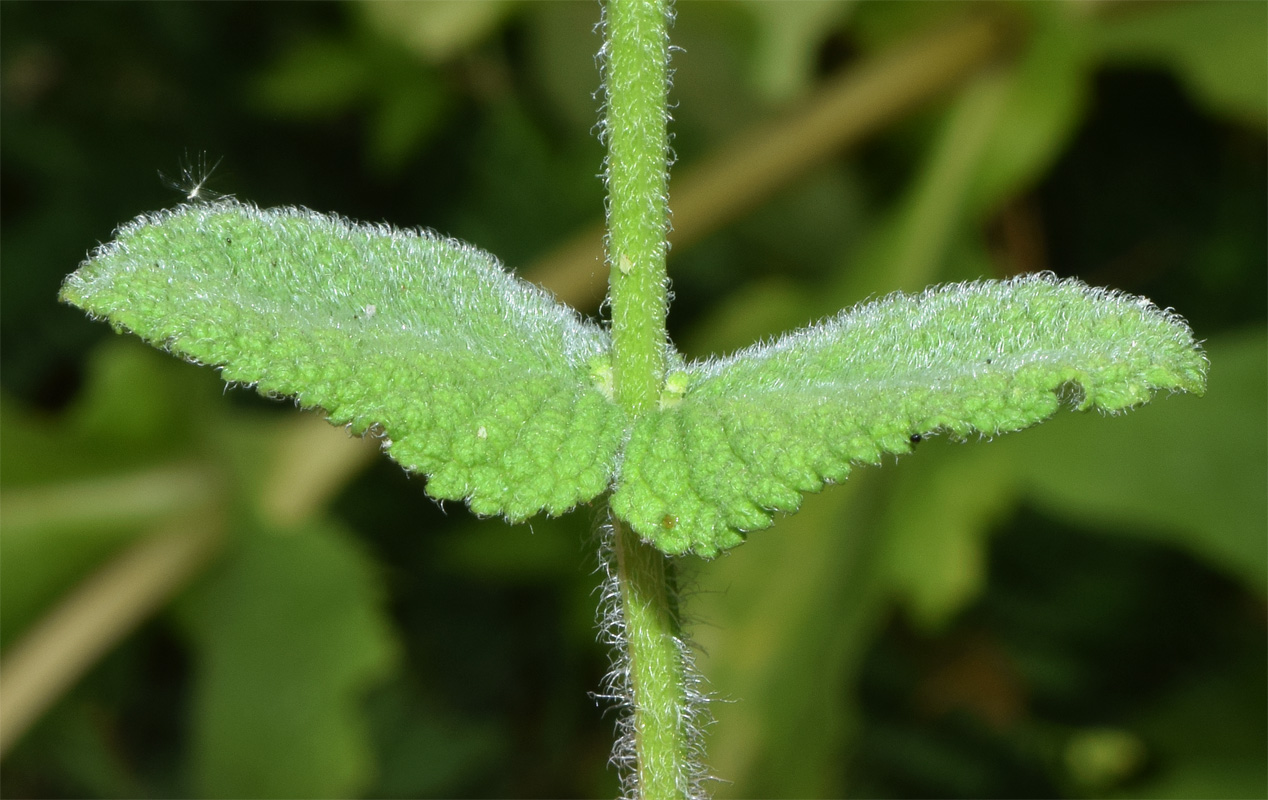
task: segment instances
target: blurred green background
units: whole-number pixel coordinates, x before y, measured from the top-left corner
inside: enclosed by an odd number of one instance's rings
[[[675,225],[671,334],[691,357],[727,351],[889,290],[1044,268],[1146,296],[1187,316],[1212,359],[1207,397],[1170,396],[1118,420],[1074,413],[996,443],[928,441],[901,464],[862,470],[723,559],[684,562],[701,668],[718,698],[708,751],[718,797],[1263,797],[1268,791],[1268,495],[1267,237],[1268,4],[1206,3],[680,2],[674,34]],[[601,209],[596,3],[36,3],[0,3],[0,383],[0,700],[7,730],[0,791],[6,797],[613,796],[612,714],[593,699],[609,657],[595,642],[595,510],[511,528],[426,499],[422,482],[291,406],[222,385],[213,370],[183,364],[55,303],[59,282],[118,223],[182,199],[154,174],[180,175],[182,159],[224,159],[207,186],[264,205],[296,204],[367,220],[433,228],[483,247],[593,315],[605,276],[588,249]],[[884,92],[853,95],[830,148],[762,188],[743,174],[772,124],[789,132],[788,153],[814,149],[800,110],[825,105],[839,83],[880,74]],[[939,86],[915,92],[907,69],[970,25],[982,26]],[[18,739],[14,708],[37,697],[50,705]],[[702,164],[734,181],[724,193],[690,177]],[[30,688],[61,667],[70,687]],[[876,116],[877,104],[911,89],[900,109]]]

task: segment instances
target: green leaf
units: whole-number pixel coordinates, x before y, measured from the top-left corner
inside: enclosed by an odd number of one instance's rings
[[[739,11],[748,15],[753,22],[752,41],[753,54],[749,60],[751,79],[766,100],[780,101],[794,98],[813,84],[817,69],[816,60],[824,42],[855,7],[847,0],[812,0],[790,4],[779,0],[756,0],[738,6]]]
[[[297,42],[284,52],[274,65],[257,80],[254,91],[258,105],[273,115],[296,116],[333,116],[346,110],[372,90],[374,76],[370,74],[368,59],[351,43],[313,38]]]
[[[1152,768],[1129,785],[1117,789],[1113,796],[1124,798],[1192,798],[1196,797],[1257,798],[1268,796],[1268,728],[1263,711],[1268,699],[1265,689],[1262,633],[1256,631],[1254,644],[1231,656],[1224,656],[1230,663],[1224,670],[1196,672],[1177,689],[1150,706],[1133,725],[1151,747]]]
[[[221,366],[225,380],[247,383],[266,394],[293,395],[302,406],[322,406],[333,423],[384,433],[384,449],[407,469],[430,475],[427,491],[437,499],[466,499],[473,511],[521,520],[542,509],[557,515],[607,488],[624,423],[592,376],[608,360],[609,336],[536,288],[507,274],[491,255],[427,232],[404,232],[293,208],[264,210],[229,199],[212,204],[186,205],[140,218],[120,228],[114,241],[100,248],[63,284],[62,298],[193,361]]]
[[[869,533],[882,539],[883,569],[912,626],[924,632],[942,632],[964,607],[976,599],[986,585],[988,569],[986,546],[994,526],[1014,510],[1017,496],[1015,466],[997,447],[945,446],[935,439],[921,456],[895,473],[883,515]]]
[[[198,654],[193,706],[194,778],[200,795],[210,797],[347,797],[359,794],[374,776],[371,744],[359,706],[362,693],[389,671],[397,646],[377,592],[381,580],[347,531],[328,523],[315,522],[288,529],[252,529],[222,567],[178,608]]]
[[[0,396],[0,525],[3,557],[0,561],[0,648],[10,645],[79,582],[175,509],[213,491],[205,481],[196,431],[207,429],[207,420],[194,421],[201,407],[199,388],[215,388],[211,377],[161,356],[134,340],[117,340],[95,350],[86,364],[85,385],[72,405],[55,418],[42,414],[7,395]]]
[[[708,731],[707,750],[714,773],[728,777],[716,790],[717,798],[790,797],[842,797],[849,742],[857,727],[857,704],[852,690],[861,663],[877,631],[889,616],[887,575],[882,566],[884,539],[874,534],[884,508],[879,502],[896,474],[874,471],[860,475],[837,491],[809,497],[801,513],[777,521],[778,536],[760,537],[699,572],[700,592],[693,599],[693,613],[712,624],[695,628],[692,635],[707,656],[700,663],[711,689],[720,696],[745,698],[742,703],[715,703],[712,710],[717,722]]]
[[[1118,531],[1124,535],[1146,537],[1177,546],[1241,581],[1242,585],[1261,596],[1268,592],[1268,537],[1268,418],[1268,332],[1261,326],[1213,338],[1205,344],[1215,366],[1208,396],[1200,402],[1176,401],[1107,427],[1095,425],[1095,420],[1072,418],[991,450],[1009,458],[1015,481],[1023,487],[1030,502],[1079,524]]]
[[[1085,30],[1069,7],[1052,4],[1035,4],[1024,7],[1033,17],[1034,29],[1027,46],[1005,79],[1005,95],[987,133],[982,152],[973,167],[963,199],[969,218],[988,219],[1009,201],[1025,193],[1049,172],[1084,118],[1089,92],[1089,62]]]
[[[1223,0],[1219,2],[1159,4],[1132,14],[1108,15],[1099,24],[1088,26],[1087,39],[1091,46],[1101,51],[1107,61],[1149,65],[1161,64],[1170,67],[1196,98],[1213,112],[1262,129],[1268,122],[1268,70],[1263,69],[1268,53],[1268,12],[1263,4]]]
[[[962,438],[974,432],[990,435],[1023,429],[1053,415],[1064,398],[1077,408],[1117,412],[1147,401],[1157,389],[1203,391],[1206,362],[1183,321],[1143,299],[1089,287],[1077,281],[1038,275],[1001,282],[955,284],[912,296],[897,294],[843,313],[828,321],[722,360],[695,364],[680,377],[680,396],[667,395],[660,411],[635,420],[612,500],[613,509],[666,552],[711,555],[743,541],[743,532],[770,526],[774,512],[797,510],[802,494],[845,479],[853,463],[879,463],[884,454],[910,452],[912,436],[946,432]]]
[[[332,422],[385,434],[384,448],[408,470],[428,474],[427,492],[439,499],[465,499],[475,512],[521,520],[543,509],[557,515],[613,486],[612,508],[667,553],[712,556],[801,504],[801,494],[844,479],[853,463],[878,463],[883,454],[908,452],[912,435],[998,433],[1025,428],[1051,415],[1065,396],[1077,407],[1116,411],[1147,401],[1156,389],[1201,391],[1206,362],[1183,321],[1143,300],[1041,275],[1000,283],[959,284],[913,296],[897,294],[724,360],[672,367],[660,406],[632,421],[612,402],[609,334],[505,271],[487,253],[434,235],[359,224],[297,208],[266,210],[227,200],[163,211],[127,224],[65,283],[62,297],[189,359],[221,366],[225,378],[326,409]]]

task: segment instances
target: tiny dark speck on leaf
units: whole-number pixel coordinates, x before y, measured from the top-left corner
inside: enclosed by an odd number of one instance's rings
[[[922,441],[923,438],[922,435],[917,433],[918,434],[911,434],[910,439],[911,443],[916,444]]]

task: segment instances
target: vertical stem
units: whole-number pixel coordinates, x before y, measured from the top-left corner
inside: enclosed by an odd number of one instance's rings
[[[633,416],[656,408],[665,376],[667,285],[665,264],[668,224],[667,50],[668,0],[609,0],[604,11],[604,77],[607,96],[602,130],[608,149],[605,170],[608,193],[607,255],[610,277],[615,401]],[[612,519],[614,574],[619,591],[622,658],[632,714],[629,726],[634,752],[632,788],[640,798],[682,798],[693,792],[697,771],[692,764],[692,709],[674,590],[673,562],[620,521]]]
[[[667,126],[667,0],[610,0],[605,10],[604,78],[607,92],[603,132],[608,149],[605,174],[608,191],[607,258],[610,272],[609,295],[611,304],[616,402],[635,414],[655,406],[664,376],[665,320],[667,311],[666,266],[668,215],[667,180],[668,149]]]
[[[615,573],[620,594],[628,683],[633,717],[630,729],[635,758],[631,786],[642,800],[665,800],[690,796],[698,771],[693,762],[691,721],[694,716],[689,706],[683,648],[674,591],[674,565],[671,559],[643,540],[624,523],[613,520]]]

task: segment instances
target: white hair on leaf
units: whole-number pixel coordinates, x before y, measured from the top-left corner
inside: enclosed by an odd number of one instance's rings
[[[158,174],[164,185],[184,195],[185,201],[190,203],[211,202],[224,198],[232,197],[232,195],[216,192],[207,187],[207,183],[223,160],[223,155],[212,163],[206,151],[201,151],[192,159],[186,150],[179,163],[180,172],[178,178],[171,178],[160,170]]]

